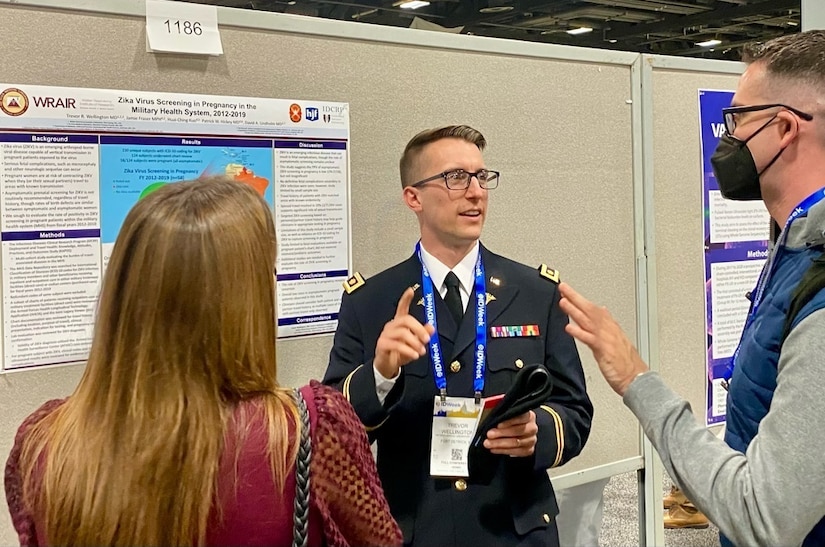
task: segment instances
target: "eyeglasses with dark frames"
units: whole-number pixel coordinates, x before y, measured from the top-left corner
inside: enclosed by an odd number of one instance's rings
[[[736,116],[743,113],[761,111],[773,108],[782,108],[791,112],[807,122],[813,119],[812,115],[801,111],[795,108],[779,103],[747,106],[736,106],[723,108],[722,111],[726,131],[728,135],[732,135],[736,128]]]
[[[426,183],[442,178],[448,189],[455,190],[466,190],[470,185],[472,177],[476,178],[481,188],[487,190],[495,189],[498,185],[500,177],[500,172],[498,171],[484,169],[474,172],[468,172],[462,169],[443,172],[410,185],[416,188]]]

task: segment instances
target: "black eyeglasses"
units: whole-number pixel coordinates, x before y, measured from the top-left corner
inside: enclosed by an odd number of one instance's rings
[[[441,173],[417,182],[410,186],[417,187],[442,177],[448,189],[455,190],[466,190],[470,185],[472,177],[476,178],[481,188],[486,190],[495,189],[498,185],[500,176],[500,172],[491,170],[483,169],[476,172],[467,172],[462,169],[458,169]]]
[[[792,107],[778,103],[769,104],[748,106],[736,106],[721,109],[724,119],[725,129],[728,135],[732,135],[736,127],[736,117],[738,114],[765,110],[772,108],[783,108],[793,113],[806,121],[811,121],[813,116]]]

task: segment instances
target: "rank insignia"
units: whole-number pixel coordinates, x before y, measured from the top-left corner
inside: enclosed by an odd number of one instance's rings
[[[350,294],[364,285],[365,281],[361,274],[356,272],[342,284],[347,294]]]
[[[540,275],[558,284],[560,281],[559,273],[558,270],[550,269],[546,264],[542,264],[539,268]]]

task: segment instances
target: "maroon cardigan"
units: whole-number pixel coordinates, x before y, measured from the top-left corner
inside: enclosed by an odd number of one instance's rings
[[[382,490],[364,429],[349,403],[336,391],[314,381],[301,389],[310,413],[312,448],[308,546],[397,546],[402,544],[402,535],[390,512]],[[295,484],[294,467],[289,471],[283,496],[276,491],[266,450],[266,426],[264,411],[252,401],[244,403],[252,420],[237,459],[237,477],[234,471],[237,438],[230,419],[223,456],[220,461],[214,510],[209,515],[206,544],[243,546],[290,545],[292,540],[292,522]],[[30,427],[62,404],[64,400],[53,400],[46,403],[27,418],[19,428],[5,470],[5,486],[7,502],[21,546],[47,545],[42,516],[32,513],[22,500],[23,477],[19,474],[22,445]],[[294,423],[290,428],[290,436],[294,439]],[[364,488],[351,488],[355,484]]]

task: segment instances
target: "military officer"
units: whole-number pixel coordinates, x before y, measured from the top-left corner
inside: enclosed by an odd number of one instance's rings
[[[558,273],[544,265],[538,268],[527,267],[489,251],[479,241],[487,211],[488,193],[498,185],[500,173],[487,168],[482,155],[486,142],[480,132],[468,126],[449,126],[421,132],[408,143],[400,162],[404,202],[418,217],[421,236],[412,255],[405,261],[367,280],[357,273],[345,283],[337,330],[324,382],[339,387],[355,409],[371,438],[378,442],[378,469],[392,512],[402,528],[406,545],[473,546],[558,546],[555,495],[545,470],[565,463],[580,453],[589,435],[593,411],[574,340],[564,331],[567,320],[559,308]],[[497,456],[492,479],[476,483],[466,469],[468,434],[461,425],[480,398],[506,392],[519,369],[534,362],[546,365],[555,384],[549,398],[537,408],[505,422],[489,432],[483,446]]]

